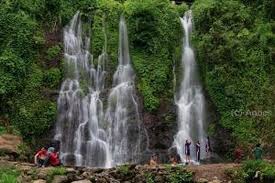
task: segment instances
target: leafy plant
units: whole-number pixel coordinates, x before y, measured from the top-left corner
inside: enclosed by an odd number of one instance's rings
[[[230,177],[233,182],[240,183],[246,182],[249,183],[256,180],[256,181],[265,182],[274,182],[275,178],[275,166],[274,164],[259,160],[249,160],[244,162],[240,168],[236,169],[237,168],[232,169],[228,169],[225,173]]]
[[[118,172],[124,175],[125,176],[126,176],[130,173],[129,166],[130,165],[122,165],[117,168]]]
[[[4,167],[2,166],[4,165],[0,166],[0,183],[17,183],[17,177],[21,174],[13,167]]]
[[[66,173],[66,169],[63,167],[55,167],[53,168],[48,172],[47,177],[47,182],[52,182],[52,181],[54,177],[54,176],[59,175],[65,175]]]
[[[59,45],[55,45],[55,46],[49,48],[46,53],[47,55],[47,59],[50,60],[51,60],[57,57],[61,52],[61,47]]]
[[[168,178],[169,182],[172,183],[189,183],[194,181],[192,179],[193,177],[192,173],[187,171],[181,167],[170,167],[166,170],[169,170],[170,174],[169,172]]]
[[[146,173],[144,174],[146,183],[155,183],[154,176],[150,173]]]
[[[255,175],[258,170],[261,177],[261,179],[275,180],[275,165],[261,160],[251,160],[244,162],[242,168],[247,175],[248,175],[248,179],[251,180]]]
[[[44,85],[50,88],[59,88],[59,85],[62,78],[61,75],[62,77],[61,71],[57,68],[52,68],[48,70],[46,71],[48,72],[44,73],[43,80]]]

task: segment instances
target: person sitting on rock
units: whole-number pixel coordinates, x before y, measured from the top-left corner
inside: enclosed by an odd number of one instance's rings
[[[170,164],[171,162],[172,166],[175,166],[177,164],[177,160],[176,157],[172,156],[170,156]]]
[[[41,167],[44,163],[47,157],[47,150],[43,147],[35,154],[34,158],[34,162],[37,166]]]
[[[57,166],[61,165],[61,163],[59,157],[59,152],[53,151],[55,152],[50,153],[49,161],[51,166]]]
[[[45,167],[49,165],[56,166],[60,165],[59,154],[58,152],[55,152],[55,148],[53,147],[49,147],[47,152],[47,156],[42,166],[43,167]]]
[[[156,155],[152,155],[150,159],[149,164],[151,167],[156,167],[157,165],[157,156]]]

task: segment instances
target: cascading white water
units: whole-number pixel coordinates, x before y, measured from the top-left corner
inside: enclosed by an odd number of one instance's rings
[[[82,29],[82,25],[79,12],[74,15],[70,23],[64,30],[64,37],[65,79],[61,87],[58,100],[58,119],[56,125],[56,132],[55,139],[60,141],[61,160],[65,165],[69,165],[93,167],[111,167],[120,164],[138,162],[142,147],[141,142],[143,137],[145,137],[145,145],[147,148],[147,138],[145,129],[141,127],[141,121],[139,115],[135,91],[135,75],[131,66],[128,43],[127,30],[124,18],[121,18],[120,22],[119,59],[119,64],[113,78],[113,87],[108,98],[108,108],[104,114],[103,103],[100,97],[101,92],[104,90],[104,83],[106,74],[105,66],[107,59],[105,39],[105,48],[102,54],[98,58],[96,67],[95,61],[89,51],[90,47],[90,39]]]
[[[104,126],[104,119],[103,104],[100,98],[100,94],[104,87],[104,82],[106,73],[104,68],[107,57],[106,52],[104,52],[98,57],[97,67],[95,66],[93,58],[89,51],[90,45],[90,39],[82,29],[82,25],[79,11],[74,16],[70,23],[64,30],[64,51],[66,78],[62,84],[58,100],[58,118],[56,126],[56,132],[55,139],[60,141],[60,149],[62,162],[66,165],[70,165],[94,167],[110,167],[110,158],[109,147],[107,141],[107,135],[103,128]]]
[[[122,16],[119,25],[119,59],[118,57],[119,64],[115,73],[113,77],[113,87],[110,93],[108,100],[108,106],[105,117],[108,122],[109,141],[111,156],[112,160],[111,164],[116,165],[126,163],[131,163],[139,161],[140,152],[141,146],[141,141],[142,131],[140,118],[138,108],[138,104],[136,98],[135,85],[134,81],[135,77],[134,71],[131,65],[129,51],[127,29],[124,18]],[[147,141],[145,144],[147,145]]]
[[[201,85],[199,81],[197,67],[193,50],[190,46],[190,37],[192,30],[192,11],[187,11],[184,17],[180,19],[185,34],[183,42],[183,47],[182,64],[184,72],[179,91],[175,102],[177,106],[178,110],[178,132],[175,137],[174,142],[174,146],[176,146],[177,150],[182,162],[185,160],[184,151],[185,142],[187,139],[192,142],[191,147],[191,159],[196,161],[195,150],[195,143],[199,140],[202,148],[206,138],[204,113],[205,101]],[[201,150],[201,159],[205,158],[204,150]]]

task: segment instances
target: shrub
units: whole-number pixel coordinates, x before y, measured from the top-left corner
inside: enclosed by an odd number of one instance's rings
[[[271,180],[275,181],[275,165],[267,162],[266,161],[258,160],[252,160],[244,162],[242,168],[244,171],[248,176],[247,180],[252,180],[258,170],[260,173],[260,179],[265,180]]]
[[[155,183],[154,177],[155,176],[150,173],[146,173],[144,174],[146,183]]]
[[[51,60],[57,57],[61,52],[61,47],[58,45],[54,45],[56,46],[53,46],[49,48],[48,49],[46,53],[47,55],[47,59],[50,60]]]
[[[250,161],[245,161],[240,168],[236,169],[227,169],[225,173],[230,177],[232,181],[238,183],[242,183],[246,182],[249,183],[254,181],[267,182],[274,182],[275,178],[275,166],[274,164],[259,160],[248,160]],[[257,173],[257,178],[256,176]]]
[[[214,134],[223,128],[230,132],[231,136],[229,141],[243,145],[252,143],[258,140],[267,142],[274,136],[271,130],[274,125],[271,113],[274,103],[272,99],[273,79],[274,68],[271,64],[271,44],[268,40],[272,39],[272,31],[270,25],[262,15],[263,11],[259,6],[259,12],[252,9],[250,5],[246,5],[239,1],[233,0],[224,1],[224,2],[213,0],[196,0],[191,8],[193,12],[195,28],[192,41],[197,53],[197,59],[200,70],[200,74],[206,90],[217,109],[221,127],[215,129]],[[264,115],[251,115],[248,111],[254,111],[267,112],[270,114]],[[223,148],[219,148],[220,154],[225,153],[230,151],[228,145]],[[224,144],[224,138],[221,138],[221,144]],[[214,135],[217,140],[220,137]],[[238,12],[234,11],[238,8]],[[237,111],[236,115],[233,111]]]
[[[129,165],[122,165],[118,167],[117,168],[118,172],[124,175],[125,176],[129,175],[130,174]]]
[[[165,168],[166,170],[169,174],[167,178],[168,178],[168,182],[173,183],[188,183],[193,182],[193,176],[192,172],[187,171],[186,169],[181,166],[172,167],[169,163],[168,165],[165,165]]]
[[[43,80],[44,86],[51,88],[53,88],[57,89],[59,86],[60,82],[62,78],[62,73],[61,75],[60,69],[56,68],[52,68],[48,70],[44,73]]]

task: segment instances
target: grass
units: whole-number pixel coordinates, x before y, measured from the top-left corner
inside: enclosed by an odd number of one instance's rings
[[[49,172],[47,176],[47,182],[52,182],[53,179],[55,175],[65,175],[66,173],[66,169],[63,167],[56,167],[51,170]]]
[[[15,183],[19,182],[17,180],[17,178],[20,174],[18,170],[17,170],[13,167],[4,167],[2,166],[4,165],[0,166],[0,183]]]

